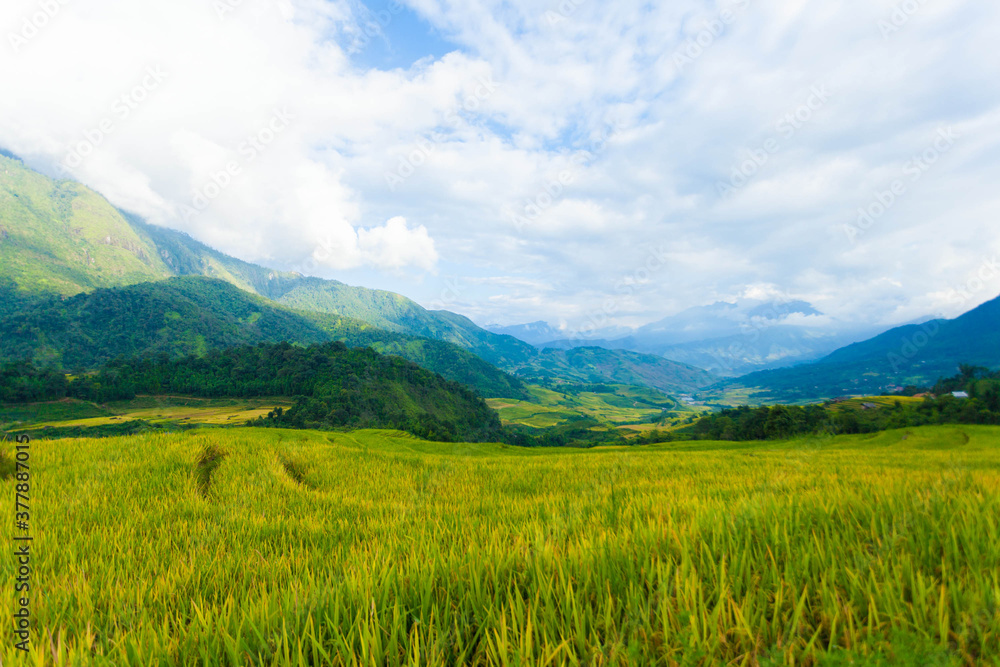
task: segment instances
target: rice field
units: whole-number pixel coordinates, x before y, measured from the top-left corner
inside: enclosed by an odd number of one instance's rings
[[[3,665],[1000,665],[1000,428],[937,427],[862,436],[777,443],[699,443],[591,450],[521,450],[505,446],[429,443],[395,432],[328,433],[238,428],[91,440],[32,441],[32,650],[20,654],[7,634],[0,652]],[[4,441],[1,469],[6,487],[0,516],[10,536],[14,522],[13,443]],[[10,550],[0,561],[0,585],[14,597],[15,564]],[[0,624],[12,628],[12,604],[0,605]]]
[[[143,396],[129,401],[115,401],[100,405],[75,399],[68,399],[47,403],[0,405],[0,431],[28,430],[49,427],[96,427],[134,420],[143,420],[153,424],[195,424],[218,425],[244,424],[249,420],[265,415],[276,407],[290,408],[292,401],[287,398],[208,399],[173,396]]]
[[[687,416],[697,412],[653,389],[620,385],[614,386],[614,393],[602,393],[571,391],[564,392],[529,384],[532,401],[521,401],[510,399],[487,399],[488,404],[496,410],[505,424],[514,424],[536,428],[547,428],[560,425],[575,417],[587,416],[612,426],[632,425],[660,417],[665,410],[675,413],[682,412]]]

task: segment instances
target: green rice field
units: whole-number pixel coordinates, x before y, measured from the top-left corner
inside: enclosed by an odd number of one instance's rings
[[[176,433],[101,439],[35,440],[30,445],[31,651],[20,653],[7,633],[0,654],[7,665],[1000,665],[1000,428],[932,427],[871,435],[752,444],[691,442],[628,448],[577,450],[518,449],[501,445],[429,443],[395,431],[330,432],[202,428]],[[6,441],[0,468],[6,488],[0,516],[10,541],[15,523],[14,442]],[[0,580],[9,601],[0,607],[0,623],[11,629],[16,565],[10,550],[0,561]]]

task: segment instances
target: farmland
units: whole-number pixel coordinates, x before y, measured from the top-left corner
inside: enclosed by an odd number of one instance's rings
[[[175,396],[141,396],[131,400],[99,404],[73,399],[66,399],[44,403],[0,405],[0,431],[13,429],[34,430],[49,427],[96,427],[134,420],[140,420],[159,425],[200,424],[240,424],[263,415],[277,407],[288,407],[292,404],[288,398],[262,399],[209,399]]]
[[[654,389],[624,385],[608,385],[600,392],[575,390],[567,387],[557,388],[529,385],[530,402],[507,399],[488,399],[489,405],[498,412],[504,423],[539,428],[547,428],[561,424],[574,417],[583,416],[589,417],[611,426],[639,425],[674,421],[679,414],[686,416],[697,414],[696,410],[686,406]],[[668,412],[674,417],[664,417]]]
[[[1000,664],[1000,428],[965,426],[889,431],[871,435],[761,443],[688,442],[629,448],[521,449],[499,444],[433,444],[396,431],[326,432],[231,428],[89,440],[32,441],[33,664],[406,665],[567,665]],[[3,558],[2,585],[13,591],[13,560]],[[13,444],[5,441],[2,469],[9,487]],[[4,664],[20,664],[9,641],[0,649]],[[3,502],[0,521],[13,526],[13,502]],[[11,605],[1,606],[0,623],[11,627]]]

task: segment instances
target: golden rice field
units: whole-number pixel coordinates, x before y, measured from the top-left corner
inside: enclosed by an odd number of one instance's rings
[[[207,428],[180,433],[91,440],[31,442],[32,651],[23,655],[6,632],[0,655],[6,665],[1000,665],[1000,428],[938,427],[865,436],[747,445],[696,443],[596,450],[521,450],[501,446],[428,443],[393,432],[334,433]],[[11,537],[14,520],[13,442],[4,442],[2,522]],[[11,629],[16,565],[8,548],[0,574],[8,602],[0,606],[0,624]]]

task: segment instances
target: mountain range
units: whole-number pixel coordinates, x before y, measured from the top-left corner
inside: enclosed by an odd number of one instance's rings
[[[565,333],[543,322],[503,327],[492,327],[493,331],[514,336],[539,348],[570,349],[583,346],[594,346],[612,350],[625,350],[654,355],[705,369],[723,377],[735,377],[758,370],[788,366],[817,359],[841,347],[878,334],[880,329],[870,327],[832,326],[827,318],[821,324],[822,313],[806,302],[797,300],[785,301],[747,298],[732,302],[721,302],[691,308],[617,336],[604,338],[585,337],[565,338]]]
[[[962,363],[994,369],[1000,366],[1000,296],[955,319],[940,319],[894,328],[875,337],[840,349],[816,362],[783,369],[752,373],[735,380],[730,386],[756,389],[758,398],[769,401],[810,400],[841,395],[883,393],[901,385],[928,386],[940,378],[954,375]]]
[[[25,300],[12,294],[48,295],[48,305],[29,304],[35,324],[31,336],[22,333],[12,339],[11,348],[55,360],[58,346],[49,343],[77,331],[78,340],[93,340],[92,302],[80,295],[106,289],[95,297],[98,303],[134,303],[135,299],[148,299],[119,313],[121,322],[128,323],[128,313],[163,311],[166,318],[186,310],[209,313],[215,325],[229,327],[216,335],[163,321],[160,328],[138,327],[152,336],[125,345],[132,351],[188,352],[232,342],[276,340],[260,331],[263,321],[277,337],[287,334],[289,313],[310,321],[292,341],[311,341],[317,327],[327,335],[343,340],[345,333],[328,323],[316,323],[315,315],[341,317],[341,326],[364,333],[364,344],[379,346],[418,363],[430,363],[427,343],[416,343],[414,339],[443,342],[470,353],[509,374],[571,382],[641,383],[667,392],[690,391],[713,384],[718,379],[704,370],[651,355],[595,348],[586,353],[569,354],[560,350],[540,350],[516,338],[486,331],[464,316],[446,311],[431,311],[398,294],[265,268],[225,255],[180,232],[148,224],[137,216],[118,210],[103,197],[80,183],[50,178],[25,166],[20,159],[0,154],[0,279],[10,280],[18,289],[8,289],[10,302]],[[234,296],[215,287],[184,288],[187,300],[197,291],[201,300],[178,309],[170,305],[181,282],[163,292],[133,286],[191,277],[213,278],[266,301],[234,307]],[[454,348],[434,347],[435,367],[467,367],[466,359],[456,361]],[[489,381],[490,391],[518,395],[518,384]],[[82,350],[67,355],[60,361],[87,364],[96,357]],[[9,314],[4,329],[10,332],[23,325],[24,312]],[[70,308],[61,310],[51,298],[66,298]],[[258,331],[234,331],[237,326],[258,327]],[[149,299],[162,299],[156,311]],[[84,350],[86,345],[67,348]]]
[[[955,320],[931,320],[882,333],[859,327],[842,326],[830,329],[822,313],[807,302],[747,298],[690,309],[623,334],[621,329],[606,329],[607,338],[571,339],[545,322],[487,330],[455,312],[428,310],[401,295],[263,267],[225,255],[180,232],[153,225],[110,204],[105,198],[80,183],[50,178],[25,166],[19,159],[0,152],[0,361],[26,358],[67,368],[92,368],[116,356],[142,354],[179,356],[239,345],[286,341],[302,344],[337,341],[400,356],[491,397],[525,398],[524,381],[645,385],[672,394],[748,388],[764,400],[813,400],[841,394],[876,393],[897,385],[926,384],[954,372],[960,362],[1000,367],[1000,306],[995,300]]]

